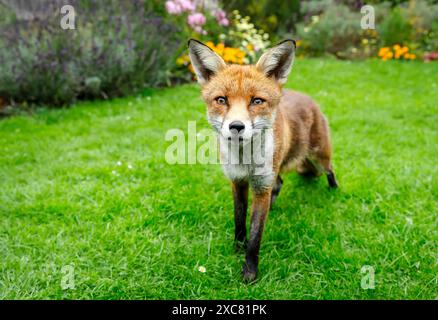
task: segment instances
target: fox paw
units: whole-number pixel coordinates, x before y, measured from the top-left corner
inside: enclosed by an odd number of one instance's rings
[[[245,265],[242,271],[242,275],[244,282],[249,283],[254,283],[257,277],[257,271],[252,271],[247,268]]]

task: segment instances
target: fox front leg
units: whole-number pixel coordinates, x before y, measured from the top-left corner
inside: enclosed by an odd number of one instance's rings
[[[235,233],[235,237],[234,239],[235,243],[236,251],[240,251],[241,248],[246,248],[247,242],[246,233],[247,235],[246,226],[246,219],[248,203],[248,188],[249,190],[248,182],[235,182],[232,186],[233,193],[234,207]]]
[[[246,260],[242,271],[243,279],[247,282],[253,282],[256,278],[258,269],[259,253],[262,236],[266,217],[270,207],[271,194],[272,190],[268,192],[260,193],[254,193],[252,208],[250,230],[250,235],[246,255]]]

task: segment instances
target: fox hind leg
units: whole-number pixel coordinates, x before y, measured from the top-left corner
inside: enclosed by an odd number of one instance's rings
[[[278,174],[276,181],[272,190],[271,197],[270,205],[270,209],[272,209],[272,206],[279,194],[281,190],[283,183],[283,182],[282,178]]]
[[[328,183],[331,188],[337,188],[338,185],[334,171],[331,164],[330,158],[326,156],[317,155],[313,158],[307,158],[299,165],[297,169],[298,173],[306,177],[318,177],[325,173],[326,174]]]
[[[339,186],[338,185],[334,171],[329,157],[318,157],[316,161],[319,166],[321,169],[326,175],[329,186],[329,187],[333,188],[337,188]]]
[[[323,174],[323,169],[319,163],[314,161],[309,158],[305,158],[302,162],[298,164],[297,168],[297,172],[301,175],[305,177],[311,178],[314,177],[318,177]]]

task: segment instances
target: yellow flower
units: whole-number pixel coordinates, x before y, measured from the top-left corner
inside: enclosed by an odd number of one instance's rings
[[[244,60],[246,53],[242,50],[238,48],[225,47],[224,43],[220,43],[216,45],[213,42],[209,41],[205,44],[223,58],[225,62],[230,63],[244,64]],[[180,65],[184,64],[185,65],[189,65],[189,70],[193,73],[193,67],[189,63],[190,61],[188,55],[177,58],[177,64]]]
[[[220,55],[222,55],[225,47],[224,43],[220,43],[216,46],[215,51],[216,52]]]
[[[379,49],[378,55],[379,57],[383,57],[388,53],[390,49],[387,47],[383,47]]]
[[[190,61],[189,57],[188,55],[184,55],[179,57],[176,59],[176,64],[180,66],[183,65],[187,65]]]
[[[215,46],[213,42],[209,41],[205,43],[207,44],[206,45],[212,49],[214,49]]]

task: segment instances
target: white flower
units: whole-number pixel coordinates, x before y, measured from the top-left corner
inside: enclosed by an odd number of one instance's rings
[[[119,160],[117,163],[117,166],[121,166],[122,164],[121,160],[120,162]]]
[[[113,175],[118,176],[119,176],[118,172],[115,170],[113,170],[112,173]]]
[[[206,272],[206,268],[203,266],[199,266],[198,269],[199,272],[204,273]]]
[[[134,167],[130,164],[129,163],[127,167],[129,168],[127,169],[132,169]]]

